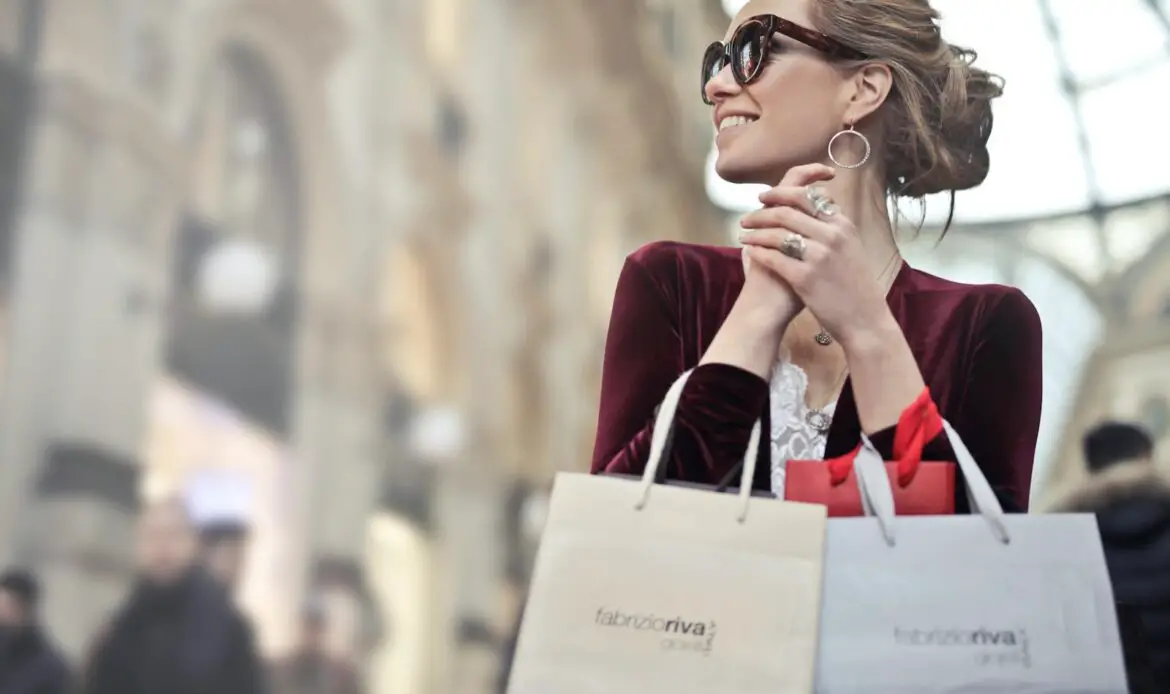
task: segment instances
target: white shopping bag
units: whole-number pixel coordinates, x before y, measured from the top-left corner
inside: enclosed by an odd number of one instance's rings
[[[826,547],[825,590],[816,690],[820,694],[1121,694],[1128,692],[1111,587],[1094,515],[1006,515],[985,477],[952,427],[944,423],[971,501],[972,515],[895,518],[892,491],[880,456],[867,439],[855,461],[855,471],[866,512],[876,517],[831,519]]]
[[[521,627],[507,691],[512,694],[811,694],[818,633],[826,510],[821,506],[750,497],[760,433],[758,421],[752,432],[738,495],[652,484],[688,372],[669,391],[656,420],[649,462],[641,481],[565,473],[557,475]]]

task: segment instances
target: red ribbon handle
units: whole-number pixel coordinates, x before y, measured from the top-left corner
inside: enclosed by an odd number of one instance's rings
[[[895,431],[894,452],[899,485],[904,487],[910,484],[918,471],[925,446],[943,431],[942,419],[928,389],[924,388],[917,398],[902,412]],[[826,460],[833,486],[837,486],[847,481],[860,445],[851,452],[841,457]]]

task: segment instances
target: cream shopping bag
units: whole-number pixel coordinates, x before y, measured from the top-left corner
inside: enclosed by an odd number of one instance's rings
[[[868,518],[834,518],[828,523],[824,605],[816,687],[817,694],[1124,694],[1128,691],[1110,580],[1093,514],[1030,515],[1005,513],[989,484],[954,429],[943,423],[968,491],[972,515],[896,517],[890,481],[878,452],[866,439],[855,461],[855,472]]]
[[[826,512],[821,506],[750,497],[760,435],[759,422],[752,431],[739,495],[652,484],[689,371],[669,389],[655,424],[649,461],[641,481],[567,473],[557,475],[519,636],[508,689],[509,694],[810,694],[818,636]]]

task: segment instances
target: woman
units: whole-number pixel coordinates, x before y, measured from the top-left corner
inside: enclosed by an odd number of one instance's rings
[[[705,56],[703,93],[717,127],[718,173],[729,182],[779,184],[760,196],[764,207],[741,220],[744,250],[655,242],[629,256],[619,279],[606,348],[593,472],[639,474],[647,462],[654,411],[672,382],[685,370],[695,368],[680,403],[668,465],[671,478],[714,485],[737,468],[755,419],[762,418],[772,445],[762,446],[754,487],[783,494],[785,461],[840,456],[855,448],[863,430],[888,459],[892,458],[893,428],[900,414],[927,386],[941,413],[959,432],[1007,508],[1026,511],[1041,407],[1041,327],[1036,309],[1020,291],[1000,285],[963,285],[913,270],[899,257],[886,200],[973,188],[986,178],[992,102],[1002,91],[998,78],[971,65],[974,54],[942,40],[929,0],[751,0],[733,21],[725,44],[714,43]],[[954,459],[941,438],[926,448],[927,459]]]

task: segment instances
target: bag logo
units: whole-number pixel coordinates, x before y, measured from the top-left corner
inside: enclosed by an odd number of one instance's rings
[[[598,609],[594,621],[597,626],[622,629],[659,635],[661,650],[700,653],[708,656],[712,650],[717,630],[714,620],[695,620],[682,617],[666,618],[651,614],[631,613],[604,607]]]
[[[976,665],[1005,667],[1018,666],[1027,669],[1031,667],[1030,644],[1025,630],[979,628],[975,629],[949,628],[931,628],[927,629],[895,627],[893,633],[895,645],[909,647],[968,648],[973,650]]]

